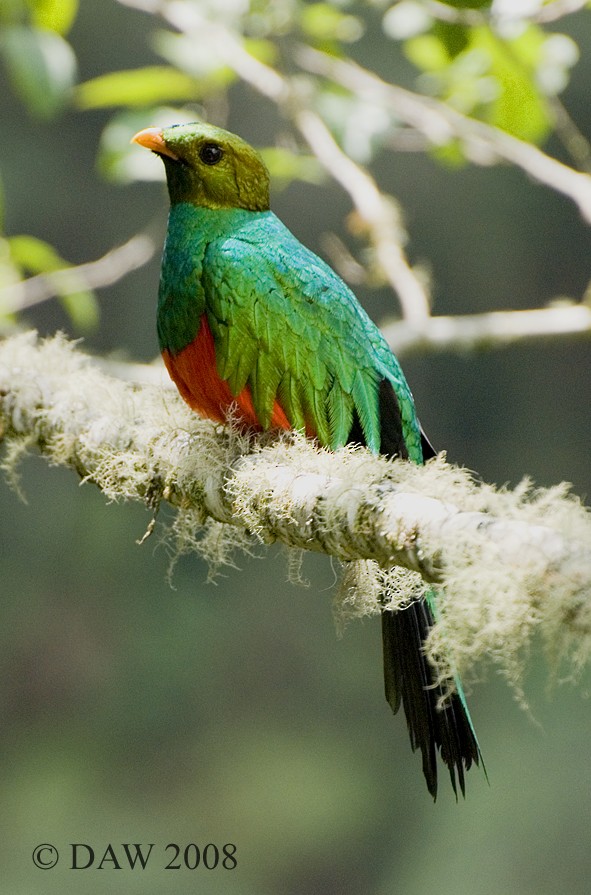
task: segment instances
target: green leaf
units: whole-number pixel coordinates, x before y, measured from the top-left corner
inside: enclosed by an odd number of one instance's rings
[[[272,41],[264,39],[244,38],[244,47],[248,53],[258,60],[270,66],[277,64],[278,58],[278,47]]]
[[[199,94],[198,82],[192,77],[171,67],[165,66],[153,66],[144,68],[111,72],[88,81],[78,86],[75,93],[76,105],[84,110],[117,106],[135,107],[153,105],[157,103],[169,101],[188,101],[196,99]]]
[[[407,57],[424,72],[422,87],[464,113],[479,118],[525,140],[539,142],[549,133],[552,123],[545,94],[540,85],[544,82],[540,76],[548,67],[544,54],[544,46],[557,35],[547,35],[540,29],[531,25],[521,31],[516,38],[504,40],[485,25],[474,27],[437,22],[431,33],[417,36],[404,43]],[[566,62],[555,66],[552,83],[563,86],[566,79],[565,71],[570,60],[576,57],[576,52],[562,54]]]
[[[433,34],[424,34],[408,40],[405,44],[405,54],[409,60],[419,68],[428,71],[434,72],[444,70],[450,63],[450,56],[443,42]]]
[[[68,315],[73,325],[78,331],[87,332],[95,330],[98,325],[100,318],[99,305],[94,294],[88,290],[79,291],[68,293],[64,293],[59,296],[60,303]]]
[[[328,41],[337,40],[347,42],[353,42],[359,39],[363,33],[363,25],[357,17],[343,13],[332,4],[320,2],[304,4],[300,14],[300,24],[303,31],[310,37],[317,41]]]
[[[434,23],[433,33],[442,44],[451,58],[456,57],[469,46],[470,38],[470,29],[461,24],[438,21]]]
[[[0,51],[4,56],[13,89],[33,115],[42,119],[49,119],[59,112],[65,105],[69,98],[76,74],[76,60],[70,45],[56,32],[20,26],[12,26],[4,29],[0,36]]]
[[[0,4],[0,24],[4,25],[9,24],[13,25],[23,23],[26,19],[24,3],[24,0],[3,0]]]
[[[44,241],[29,235],[22,235],[8,238],[8,243],[12,260],[23,270],[33,274],[44,273],[61,269],[68,264],[59,255],[52,246]]]
[[[270,172],[273,183],[283,188],[296,179],[306,182],[315,184],[322,183],[325,179],[324,170],[318,161],[314,156],[294,153],[281,147],[269,147],[260,150],[263,159]]]
[[[535,66],[540,57],[545,36],[539,29],[530,26],[516,39],[506,44],[494,36],[488,28],[473,29],[472,45],[488,54],[491,61],[491,71],[498,84],[498,96],[491,101],[483,117],[496,126],[524,140],[539,142],[547,135],[551,127],[551,119],[545,97],[538,88],[535,77]]]
[[[41,28],[53,31],[63,35],[69,31],[76,17],[79,5],[78,0],[26,0],[31,9],[31,18],[34,25]]]

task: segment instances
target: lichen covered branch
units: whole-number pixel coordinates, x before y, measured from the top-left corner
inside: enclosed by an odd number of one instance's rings
[[[399,606],[428,584],[437,586],[447,651],[451,648],[455,665],[462,670],[484,655],[503,660],[505,667],[514,667],[538,629],[550,650],[579,666],[587,659],[591,645],[591,514],[563,487],[534,491],[527,482],[511,493],[477,482],[469,474],[438,459],[423,467],[373,456],[363,449],[347,449],[336,453],[320,450],[301,436],[249,436],[199,419],[170,391],[111,378],[63,337],[40,341],[33,332],[0,343],[0,431],[5,444],[4,468],[13,475],[19,454],[36,447],[51,463],[69,466],[85,480],[94,482],[109,499],[142,501],[153,509],[164,499],[177,508],[174,530],[180,551],[197,548],[214,560],[227,556],[230,546],[279,541],[290,547],[325,552],[348,564],[341,595],[342,615],[377,613],[384,594]],[[435,654],[442,652],[437,625],[429,645]]]

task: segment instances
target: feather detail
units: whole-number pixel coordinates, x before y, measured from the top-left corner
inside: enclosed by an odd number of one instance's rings
[[[455,678],[456,691],[447,695],[425,654],[424,644],[436,616],[436,592],[430,589],[424,598],[414,600],[406,607],[395,612],[385,608],[382,612],[382,635],[385,694],[392,711],[396,714],[402,704],[406,720],[412,749],[421,751],[424,776],[430,793],[436,799],[438,785],[437,752],[448,769],[453,790],[465,794],[465,773],[473,763],[484,765],[460,680]],[[435,452],[417,424],[408,427],[392,381],[383,378],[378,389],[381,453],[422,462],[419,437],[423,440],[427,458]],[[350,440],[365,443],[361,423],[357,417],[351,430]]]
[[[453,790],[457,797],[457,787],[465,795],[465,773],[473,763],[479,765],[481,754],[460,685],[458,691],[446,696],[436,678],[436,670],[431,667],[424,653],[424,642],[433,623],[433,617],[426,601],[421,599],[396,612],[382,611],[382,631],[386,698],[395,714],[403,706],[407,722],[412,750],[421,749],[423,764],[423,771],[429,792],[436,799],[438,780],[437,765],[437,749],[448,769]]]
[[[353,419],[353,402],[351,396],[344,392],[338,379],[335,379],[332,384],[327,396],[327,404],[330,434],[330,443],[337,444],[343,444],[347,439],[351,430]]]
[[[233,394],[227,381],[221,379],[217,368],[213,336],[206,318],[203,317],[197,337],[184,349],[175,355],[165,349],[161,354],[171,378],[175,383],[181,395],[190,407],[202,416],[217,422],[226,422],[232,405],[237,407],[241,418],[246,427],[260,430],[262,427],[254,407],[249,386],[245,386],[237,396]],[[290,430],[291,424],[279,402],[274,400],[269,416],[269,427]]]
[[[256,358],[254,369],[250,376],[250,385],[253,402],[259,424],[264,429],[270,428],[273,408],[282,371],[276,366],[272,356],[263,352],[259,352]]]
[[[331,434],[328,416],[328,409],[322,393],[314,388],[312,383],[306,381],[304,388],[304,396],[306,411],[307,429],[312,432],[322,445],[331,446]]]
[[[256,363],[258,351],[257,345],[250,339],[246,337],[240,341],[240,350],[236,357],[232,357],[231,362],[226,363],[226,369],[228,377],[228,383],[232,394],[237,395],[244,389],[247,384],[250,374]]]
[[[297,382],[294,377],[288,374],[284,374],[278,386],[278,400],[285,411],[294,429],[307,431],[305,416],[297,384]]]
[[[380,449],[380,427],[378,409],[377,390],[374,371],[365,371],[357,370],[353,383],[352,394],[356,411],[363,435],[363,441],[372,452],[378,453]]]

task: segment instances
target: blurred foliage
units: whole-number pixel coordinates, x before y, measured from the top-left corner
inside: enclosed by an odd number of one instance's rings
[[[77,72],[75,53],[65,37],[74,22],[78,8],[78,0],[6,0],[0,10],[0,50],[10,83],[30,113],[41,119],[49,119],[61,111],[69,100]]]
[[[416,37],[405,42],[408,58],[427,74],[422,83],[435,94],[466,114],[473,114],[523,139],[538,141],[548,133],[551,123],[545,100],[534,79],[535,71],[543,55],[545,37],[536,29],[529,29],[514,40],[502,42],[486,27],[469,29],[463,26],[450,25],[429,34]],[[459,36],[450,32],[459,31]]]
[[[2,276],[5,282],[11,281],[15,284],[24,280],[26,275],[49,274],[56,271],[69,272],[67,276],[62,276],[55,290],[74,327],[80,331],[87,331],[95,328],[98,322],[98,305],[95,295],[85,287],[83,280],[49,243],[29,235],[12,236],[0,242],[1,247],[3,243],[6,265]],[[0,321],[2,314],[2,297],[0,292]]]
[[[11,86],[30,115],[45,122],[63,113],[68,105],[85,112],[113,108],[117,110],[106,124],[100,144],[99,167],[106,178],[122,182],[163,178],[162,169],[129,145],[129,138],[146,120],[153,124],[188,121],[228,104],[228,92],[238,80],[215,39],[198,42],[201,28],[222,25],[255,60],[273,66],[296,85],[309,106],[319,111],[353,159],[369,165],[379,150],[395,144],[402,125],[384,108],[362,100],[326,79],[314,79],[297,70],[296,54],[302,42],[345,59],[370,31],[373,43],[399,45],[417,70],[416,89],[525,140],[539,144],[551,134],[556,124],[551,100],[567,86],[571,69],[578,57],[578,47],[571,37],[544,29],[526,18],[542,8],[542,2],[502,10],[503,4],[460,0],[443,4],[405,0],[392,4],[343,0],[338,4],[281,0],[271,3],[225,0],[222,13],[218,3],[178,0],[159,17],[149,3],[133,2],[155,20],[150,39],[152,51],[166,63],[109,71],[75,85],[77,68],[74,50],[67,39],[78,13],[78,0],[5,0],[0,10],[0,52]],[[60,257],[35,241],[19,240],[17,258],[9,243],[3,245],[0,286],[11,284],[29,273],[46,273],[55,270]],[[277,184],[285,187],[296,178],[317,184],[322,178],[318,164],[292,146],[268,147],[264,153]],[[78,330],[96,323],[98,305],[84,288],[76,296],[62,297]],[[461,148],[454,140],[434,152],[440,161],[462,161]],[[175,27],[166,24],[170,9]]]
[[[70,101],[77,73],[75,53],[64,37],[73,25],[78,9],[78,0],[6,0],[0,8],[0,53],[6,69],[9,82],[29,113],[40,120],[49,120],[62,112]],[[1,290],[3,286],[14,286],[30,275],[48,274],[71,267],[47,242],[29,235],[3,237],[3,224],[0,216],[0,326],[14,322],[15,312],[4,309]],[[76,274],[72,273],[70,277],[63,278],[55,291],[77,331],[88,331],[98,324],[98,303],[93,293]]]
[[[481,11],[481,15],[469,24],[437,20],[429,5],[416,0],[403,0],[384,10],[356,4],[297,3],[287,0],[270,5],[227,3],[223,21],[253,57],[272,65],[288,77],[293,70],[293,54],[301,40],[345,59],[350,49],[381,16],[382,40],[401,43],[410,61],[421,71],[415,82],[418,90],[435,96],[455,108],[528,141],[541,143],[553,130],[554,116],[548,101],[567,86],[570,70],[579,57],[577,45],[569,36],[545,32],[536,24],[491,19],[488,3],[455,3],[448,6]],[[79,86],[76,97],[81,108],[104,106],[146,107],[147,117],[159,116],[159,110],[149,107],[163,100],[201,102],[228,87],[236,79],[215,44],[205,44],[205,52],[194,53],[195,35],[201,20],[205,25],[215,12],[208,4],[186,0],[176,5],[175,19],[187,23],[183,35],[158,26],[152,41],[155,51],[172,65],[172,69],[147,68],[110,74]],[[341,138],[347,152],[365,163],[370,163],[375,151],[393,140],[401,126],[394,117],[354,97],[330,82],[313,82],[308,78],[308,102],[322,111]],[[354,133],[346,134],[347,122]]]
[[[79,87],[76,95],[77,103],[81,109],[89,109],[113,106],[143,107],[166,101],[179,101],[195,99],[198,86],[193,78],[171,67],[155,66],[128,71],[111,72],[87,82]]]

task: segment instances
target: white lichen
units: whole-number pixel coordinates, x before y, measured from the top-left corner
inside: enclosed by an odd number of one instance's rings
[[[426,648],[446,676],[451,667],[463,673],[485,657],[497,663],[517,686],[534,637],[539,637],[554,668],[567,661],[566,674],[575,674],[588,662],[591,645],[591,514],[564,484],[539,490],[526,480],[513,490],[484,484],[466,470],[448,465],[442,455],[423,467],[373,456],[362,448],[323,451],[297,433],[257,437],[199,419],[174,392],[152,386],[137,386],[108,376],[62,336],[42,341],[29,332],[0,344],[0,436],[4,441],[3,467],[11,482],[16,483],[19,461],[28,450],[37,449],[52,463],[73,467],[84,481],[96,484],[109,500],[142,500],[154,515],[164,500],[174,507],[174,517],[163,535],[173,558],[197,550],[215,568],[233,562],[236,550],[253,551],[257,544],[280,542],[295,551],[290,576],[297,578],[302,550],[325,551],[345,564],[335,610],[340,625],[349,618],[375,614],[385,605],[400,607],[429,588],[436,588],[438,620]]]

